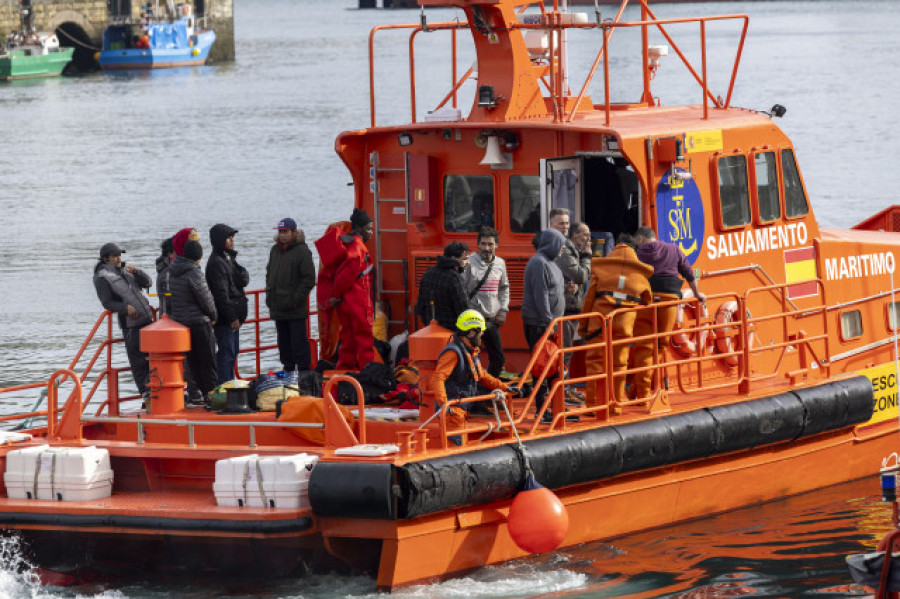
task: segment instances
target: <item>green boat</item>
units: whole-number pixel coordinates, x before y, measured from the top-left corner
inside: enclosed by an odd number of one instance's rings
[[[59,40],[55,33],[39,32],[35,31],[33,25],[33,13],[30,0],[22,0],[20,9],[21,29],[10,34],[6,41],[5,47],[0,50],[0,81],[8,81],[18,79],[59,76],[72,59],[74,48],[60,48]]]

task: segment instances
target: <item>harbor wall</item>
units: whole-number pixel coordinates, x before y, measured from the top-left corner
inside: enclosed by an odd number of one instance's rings
[[[101,49],[104,30],[113,18],[131,18],[133,22],[139,22],[141,17],[141,0],[33,0],[34,26],[39,31],[56,31],[62,46],[75,47],[77,62],[80,70],[87,70],[93,59],[93,54]],[[209,55],[209,62],[231,61],[235,58],[233,0],[193,0],[194,12],[198,17],[205,17],[207,25],[216,32],[216,41]],[[0,35],[4,40],[10,32],[20,28],[19,2],[7,2],[0,5]]]

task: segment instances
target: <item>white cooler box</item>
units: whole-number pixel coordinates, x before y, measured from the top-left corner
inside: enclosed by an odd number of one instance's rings
[[[301,453],[296,455],[265,457],[261,458],[255,454],[217,461],[214,489],[218,505],[240,507],[244,506],[255,507],[294,508],[309,507],[308,492],[308,482],[309,476],[318,459],[316,455]]]
[[[15,499],[35,499],[65,501],[87,501],[111,496],[113,475],[107,450],[94,447],[74,448],[43,445],[8,452],[4,478],[8,496]]]

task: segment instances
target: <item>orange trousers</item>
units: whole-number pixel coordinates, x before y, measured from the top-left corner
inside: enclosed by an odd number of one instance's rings
[[[630,338],[633,333],[636,314],[632,311],[620,313],[612,318],[612,341]],[[585,368],[587,376],[605,372],[605,348],[602,346],[585,351]],[[607,404],[606,383],[605,379],[587,383],[585,391],[586,405],[590,407]],[[612,356],[614,372],[626,369],[628,365],[630,349],[630,344],[624,343],[614,347]],[[625,375],[614,377],[613,386],[615,399],[623,399],[625,395]],[[596,306],[596,311],[603,315],[610,313],[618,307],[613,304],[601,304]],[[605,338],[602,334],[587,342],[591,344],[600,342]]]
[[[677,305],[656,308],[656,328],[654,330],[653,313],[650,309],[640,310],[636,318],[633,331],[633,336],[638,337],[657,333],[672,332],[677,314]],[[633,368],[653,365],[653,341],[646,340],[635,342],[631,350],[630,363]],[[634,374],[632,392],[631,397],[636,398],[646,397],[651,394],[653,387],[654,370],[647,370]],[[659,361],[665,361],[666,347],[669,342],[669,337],[659,337],[657,341]],[[662,294],[654,293],[654,301],[663,302],[677,300],[679,296],[672,294]]]

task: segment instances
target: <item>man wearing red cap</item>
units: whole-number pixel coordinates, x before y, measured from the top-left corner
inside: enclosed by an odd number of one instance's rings
[[[315,284],[315,269],[310,251],[293,218],[284,218],[277,225],[276,243],[271,249],[266,271],[266,302],[271,318],[275,321],[280,358],[285,371],[310,369],[311,360],[308,333],[308,298]]]
[[[358,371],[375,359],[372,327],[374,323],[374,310],[372,294],[372,274],[373,266],[369,252],[365,244],[373,236],[373,221],[366,211],[355,207],[350,219],[352,231],[339,237],[346,250],[345,258],[335,268],[329,304],[335,308],[340,325],[340,341],[337,368]]]

